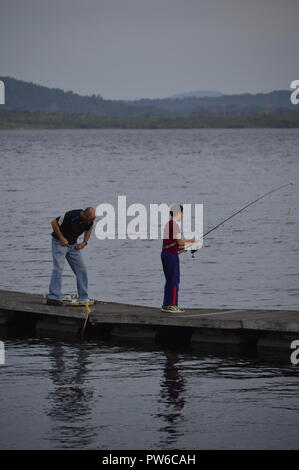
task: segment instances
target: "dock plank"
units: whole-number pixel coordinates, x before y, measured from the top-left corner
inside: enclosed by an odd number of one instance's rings
[[[299,332],[299,310],[251,309],[231,309],[195,308],[189,309],[184,313],[162,313],[159,308],[101,301],[97,301],[96,305],[91,306],[90,320],[92,324],[121,324],[160,325],[199,328],[230,329],[262,330],[280,332]],[[78,319],[86,318],[86,307],[49,306],[45,304],[45,300],[42,295],[14,291],[0,290],[0,312],[17,312],[25,315],[29,313],[47,317],[60,317]]]

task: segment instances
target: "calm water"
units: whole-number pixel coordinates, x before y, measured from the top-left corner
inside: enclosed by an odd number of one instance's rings
[[[118,449],[178,449],[298,448],[299,437],[298,426],[299,410],[298,387],[298,367],[275,365],[238,357],[197,354],[190,352],[176,352],[100,343],[69,344],[57,341],[26,340],[7,341],[7,365],[1,368],[0,448],[27,448]]]
[[[0,131],[0,204],[4,220],[0,227],[1,251],[1,288],[46,293],[52,265],[50,249],[50,220],[67,210],[107,202],[116,204],[118,195],[126,195],[128,204],[135,202],[143,203],[180,201],[204,203],[204,229],[209,228],[268,190],[291,181],[298,182],[299,166],[298,142],[299,130],[154,130],[130,131],[122,130],[4,131]],[[181,302],[183,306],[231,307],[297,308],[299,296],[298,281],[299,264],[298,255],[299,227],[298,217],[299,185],[275,193],[211,234],[195,261],[187,254],[181,256],[182,271]],[[90,295],[105,300],[160,306],[163,277],[160,264],[160,241],[99,241],[95,236],[84,253],[89,270]],[[74,291],[75,283],[70,269],[66,269],[65,291]]]
[[[100,343],[63,343],[59,341],[6,340],[7,365],[0,368],[0,448],[298,448],[299,401],[298,394],[298,367],[261,362],[236,356],[198,355],[192,352],[173,352]],[[263,193],[285,183],[298,181],[299,165],[298,146],[299,130],[198,130],[126,131],[122,130],[46,131],[0,131],[0,201],[2,217],[1,228],[0,288],[46,294],[52,266],[50,248],[50,220],[67,210],[105,202],[116,204],[118,195],[126,195],[128,203],[139,202],[146,204],[178,201],[204,203],[204,226],[206,230]],[[299,189],[297,185],[274,193],[212,234],[195,260],[187,254],[181,256],[182,277],[180,303],[185,307],[280,308],[298,309],[298,250],[299,232],[298,213]],[[159,306],[164,282],[160,264],[160,241],[99,241],[94,237],[84,251],[90,279],[90,295],[98,299]],[[65,269],[64,291],[74,291],[75,285],[71,270]]]

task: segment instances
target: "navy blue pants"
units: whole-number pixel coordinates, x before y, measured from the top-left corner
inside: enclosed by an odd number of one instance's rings
[[[173,253],[164,251],[161,254],[162,265],[166,281],[164,289],[164,298],[163,305],[168,306],[178,306],[178,295],[180,279],[180,271],[179,256],[177,253]]]

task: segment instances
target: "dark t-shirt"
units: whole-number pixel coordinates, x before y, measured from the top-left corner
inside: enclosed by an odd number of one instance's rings
[[[80,217],[80,213],[82,209],[72,210],[67,212],[62,216],[56,218],[60,229],[63,235],[68,241],[71,246],[76,243],[79,236],[84,232],[89,230],[93,226],[93,222],[87,223]],[[54,230],[51,235],[55,238],[59,240],[59,239]]]
[[[180,234],[180,230],[179,226],[175,221],[171,219],[166,225],[164,231],[163,244],[162,249],[163,253],[164,251],[174,253],[178,253],[179,251],[179,246],[177,242],[176,237]]]

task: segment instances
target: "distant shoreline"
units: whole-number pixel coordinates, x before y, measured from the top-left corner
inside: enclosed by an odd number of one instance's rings
[[[125,129],[190,129],[231,128],[235,129],[250,128],[299,128],[299,112],[294,112],[284,111],[280,113],[270,114],[234,115],[211,115],[188,117],[164,118],[156,118],[148,116],[128,117],[110,117],[87,114],[76,114],[46,113],[26,111],[8,111],[0,109],[0,130],[19,129]]]

